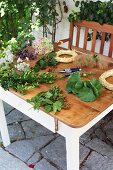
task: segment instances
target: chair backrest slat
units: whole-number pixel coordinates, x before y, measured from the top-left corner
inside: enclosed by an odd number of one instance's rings
[[[92,39],[92,43],[91,52],[94,52],[95,51],[96,39],[97,32],[98,31],[94,30]]]
[[[84,21],[76,22],[78,21],[74,21],[70,23],[70,28],[69,41],[70,39],[69,44],[69,49],[72,49],[72,47],[74,39],[73,34],[74,36],[74,27],[76,26],[77,28],[76,43],[75,47],[79,47],[80,37],[80,32],[81,28],[85,28],[84,41],[83,46],[83,50],[86,50],[87,46],[87,42],[89,30],[91,29],[93,31],[93,35],[92,40],[91,50],[88,51],[95,52],[96,40],[97,32],[101,32],[102,36],[101,38],[101,42],[99,52],[101,54],[103,54],[105,41],[106,33],[107,33],[111,34],[110,43],[109,52],[108,56],[111,57],[112,57],[113,45],[113,25],[104,24],[102,25],[97,22]]]
[[[73,41],[73,37],[74,29],[74,22],[71,22],[70,25],[69,40],[68,48],[71,49]]]
[[[110,41],[109,54],[107,54],[111,57],[112,57],[113,47],[113,35],[112,33]]]
[[[88,34],[89,28],[86,28],[85,31],[84,40],[83,49],[86,50],[87,44]]]
[[[80,34],[80,26],[78,26],[77,28],[77,32],[76,43],[77,48],[79,46]]]
[[[102,35],[100,48],[100,54],[103,54],[104,46],[106,33],[104,32],[102,32]]]

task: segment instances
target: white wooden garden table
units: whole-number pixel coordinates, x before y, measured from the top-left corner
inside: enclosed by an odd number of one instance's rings
[[[97,101],[87,103],[82,101],[78,98],[71,94],[67,94],[65,90],[66,81],[68,80],[64,79],[65,80],[59,80],[55,83],[57,84],[61,87],[67,98],[67,99],[71,106],[69,110],[63,110],[55,115],[52,113],[48,114],[43,111],[43,109],[38,110],[34,110],[31,104],[25,101],[30,98],[39,92],[43,90],[47,90],[50,86],[51,85],[41,85],[40,88],[36,88],[32,90],[29,91],[26,95],[22,95],[11,90],[9,91],[5,91],[1,86],[0,89],[0,129],[3,142],[3,144],[5,147],[10,144],[10,140],[7,127],[3,105],[2,101],[4,101],[35,121],[39,123],[53,132],[57,132],[59,134],[65,137],[66,141],[67,164],[67,170],[79,170],[79,137],[83,134],[99,121],[105,116],[112,110],[113,110],[113,93],[103,88],[101,96],[96,100]],[[69,64],[61,64],[56,67],[59,69],[67,68],[71,67],[75,67],[73,63]],[[106,59],[106,62],[111,62],[113,63],[112,59]],[[113,68],[113,64],[110,64],[109,69]],[[113,82],[112,76],[109,80],[111,82]],[[101,69],[100,74],[103,72]],[[96,75],[97,78],[100,75]],[[91,68],[90,71],[92,70]],[[92,77],[91,75],[90,78]]]

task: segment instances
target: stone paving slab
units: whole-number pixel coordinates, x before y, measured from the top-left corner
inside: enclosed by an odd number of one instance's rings
[[[14,155],[20,159],[25,162],[26,161],[32,156],[35,151],[35,149],[29,141],[24,140],[22,141],[18,141],[13,143],[7,147],[5,149],[10,153]]]
[[[90,170],[90,169],[84,166],[81,168],[79,169],[81,170]]]
[[[87,146],[93,150],[101,154],[102,155],[109,157],[111,159],[113,159],[113,147],[112,147],[108,145],[104,142],[97,138],[93,139],[85,145]]]
[[[13,124],[11,123],[19,122],[31,119],[19,111],[15,109],[9,113],[6,118],[8,124]]]
[[[47,135],[54,134],[46,128],[42,126],[38,123],[32,120],[27,120],[29,121],[24,121],[22,122],[22,126],[26,136],[26,138],[33,138],[39,136]]]
[[[34,153],[41,148],[53,139],[54,138],[51,134],[51,136],[43,137],[39,137],[29,140],[25,140],[17,141],[11,144],[5,148],[8,152],[14,155],[25,162],[30,158],[33,154]]]
[[[45,158],[50,160],[56,164],[56,165],[64,170],[66,170],[66,146],[64,137],[62,137],[60,136],[44,148],[41,151],[42,154]],[[86,158],[90,151],[89,149],[82,145],[80,145],[80,163]]]
[[[86,132],[80,137],[80,143],[85,144],[91,140],[91,135],[94,131],[94,128],[93,127]]]
[[[20,124],[16,123],[12,123],[14,124],[8,125],[8,129],[11,142],[16,140],[20,140],[25,138],[25,136]],[[0,136],[0,142],[2,143],[1,133]]]
[[[80,164],[84,161],[85,157],[86,159],[89,154],[90,152],[90,149],[87,148],[87,147],[80,144]]]
[[[87,167],[91,170],[113,170],[113,161],[108,159],[109,158],[104,157],[100,154],[96,152],[92,152],[90,156],[85,163],[86,167]]]
[[[65,140],[64,138],[60,136],[60,137],[57,138],[52,142],[51,143],[41,150],[41,152],[44,157],[45,158],[50,160],[55,164],[64,170],[66,170],[66,151],[65,144]]]
[[[6,103],[7,102],[3,102],[4,110],[6,115],[10,113],[8,112],[11,112],[14,108]]]
[[[8,125],[8,129],[11,141],[13,141],[23,139],[25,138],[24,133],[20,125],[21,124],[15,123],[11,125]]]
[[[41,161],[36,164],[34,168],[36,169],[34,170],[58,170],[58,169],[51,165],[47,160],[43,159]]]
[[[103,128],[106,134],[108,139],[113,143],[113,120],[111,120],[103,127],[105,128]]]
[[[27,162],[28,166],[30,164],[35,164],[41,160],[41,154],[38,152],[35,153],[31,156]]]
[[[104,132],[103,133],[102,129],[98,128],[95,130],[95,133],[96,137],[103,141],[106,141],[106,136]]]
[[[5,151],[1,148],[0,149],[0,170],[31,170],[25,163],[11,155],[7,152]]]

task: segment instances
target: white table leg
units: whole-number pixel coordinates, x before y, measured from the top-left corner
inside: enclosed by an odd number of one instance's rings
[[[10,140],[7,126],[5,115],[3,104],[2,100],[0,98],[0,129],[1,135],[3,142],[3,144],[5,147],[9,145],[10,144]]]
[[[66,137],[66,146],[67,160],[67,170],[79,170],[79,137],[72,138]]]

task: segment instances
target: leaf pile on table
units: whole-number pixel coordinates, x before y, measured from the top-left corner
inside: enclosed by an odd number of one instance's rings
[[[73,74],[72,74],[69,79],[66,86],[66,89],[68,93],[72,93],[78,97],[82,100],[86,102],[90,102],[96,100],[96,98],[100,95],[102,86],[101,87],[100,81],[95,78],[94,78],[90,80],[81,80],[80,73],[78,72]]]
[[[10,67],[6,66],[8,67],[1,67],[0,70],[0,83],[2,87],[6,90],[9,90],[7,89],[12,88],[17,91],[23,94],[25,94],[27,90],[31,89],[32,88],[38,87],[40,85],[38,84],[45,83],[50,84],[54,83],[57,78],[56,76],[49,72],[44,73],[36,74],[31,70],[28,70],[24,72],[17,73],[17,71],[16,70],[12,68],[11,70]]]
[[[53,86],[47,91],[43,91],[39,93],[35,96],[33,97],[29,100],[26,100],[29,102],[33,104],[34,105],[34,109],[38,109],[42,106],[43,106],[46,112],[51,112],[52,110],[55,114],[57,111],[61,111],[62,108],[66,109],[67,108],[70,106],[68,105],[64,96],[62,93],[61,88],[60,90],[59,86],[55,85]]]

